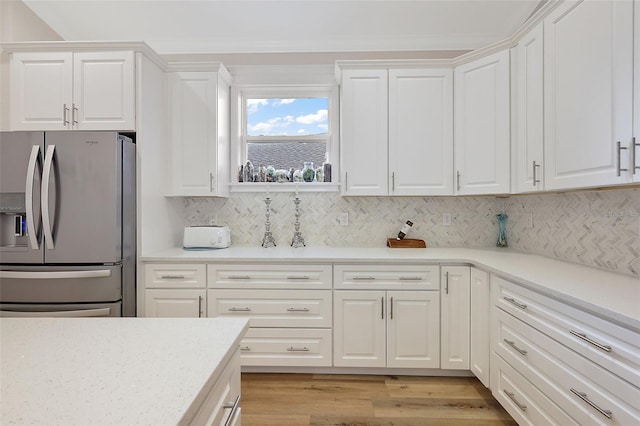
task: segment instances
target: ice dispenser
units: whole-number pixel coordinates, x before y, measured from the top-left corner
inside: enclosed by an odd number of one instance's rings
[[[27,238],[26,212],[25,203],[25,193],[0,193],[0,247],[4,249],[9,248],[15,248],[26,247],[28,243]]]

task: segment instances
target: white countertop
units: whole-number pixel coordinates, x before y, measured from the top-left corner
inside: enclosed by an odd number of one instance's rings
[[[181,248],[174,248],[142,256],[142,261],[153,262],[278,262],[329,263],[370,262],[375,263],[386,262],[397,263],[401,262],[458,263],[470,264],[572,304],[625,326],[640,330],[640,279],[532,254],[523,253],[508,249],[490,248],[433,248],[417,249],[413,248],[333,247],[310,247],[294,248],[288,247],[232,246],[226,249],[203,251],[187,251]]]
[[[190,406],[203,390],[204,383],[220,374],[238,345],[248,326],[248,320],[236,318],[1,318],[0,326],[0,424],[85,425],[99,424],[106,425],[146,424],[150,425],[177,424],[185,414],[190,417],[196,408]]]

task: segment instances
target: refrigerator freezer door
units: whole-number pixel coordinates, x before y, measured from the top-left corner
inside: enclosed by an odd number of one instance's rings
[[[43,216],[47,221],[44,234],[53,238],[45,238],[45,264],[112,263],[122,261],[122,143],[117,132],[48,132],[45,136],[46,154],[42,175],[49,178],[47,182],[43,182],[42,200]]]
[[[12,304],[0,304],[0,317],[119,317],[121,313],[121,304],[118,302],[105,304],[66,304],[60,305],[54,304],[50,305]]]
[[[44,261],[42,243],[41,211],[40,206],[42,162],[44,150],[44,132],[0,132],[0,263],[42,264]],[[15,224],[19,219],[24,221],[24,231],[21,236],[15,229]]]

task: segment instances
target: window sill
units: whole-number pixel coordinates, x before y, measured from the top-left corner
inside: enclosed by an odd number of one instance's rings
[[[263,193],[268,192],[314,192],[339,192],[341,184],[332,182],[313,182],[291,183],[275,183],[253,182],[247,182],[245,183],[238,183],[230,184],[230,192],[234,193],[257,192]]]

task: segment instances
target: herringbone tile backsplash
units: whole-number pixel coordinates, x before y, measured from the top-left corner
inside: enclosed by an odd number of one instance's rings
[[[407,219],[415,223],[407,237],[422,239],[431,247],[494,247],[497,237],[496,213],[506,212],[509,216],[507,223],[507,238],[511,248],[557,258],[640,277],[640,189],[617,190],[535,195],[513,196],[507,198],[483,197],[342,197],[335,193],[301,193],[301,232],[308,246],[325,246],[384,247],[387,237],[394,237]],[[184,215],[185,225],[222,224],[231,227],[233,244],[260,245],[264,232],[265,212],[264,193],[236,193],[227,199],[189,198],[185,200]],[[294,232],[295,210],[292,193],[272,193],[271,229],[278,245],[289,245]],[[337,217],[344,212],[348,213],[349,226],[341,226]],[[451,226],[442,225],[443,213],[451,213]]]

